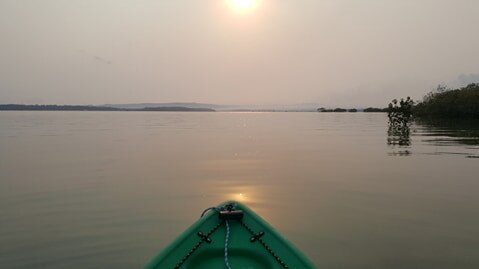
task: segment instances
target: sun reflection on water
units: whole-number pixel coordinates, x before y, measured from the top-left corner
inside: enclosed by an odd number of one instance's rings
[[[242,193],[239,193],[235,195],[235,200],[236,200],[240,202],[245,202],[247,200],[247,196]]]
[[[241,187],[237,186],[225,192],[224,200],[230,200],[240,202],[249,205],[256,202],[254,192],[255,194],[255,190],[250,186],[243,186]]]

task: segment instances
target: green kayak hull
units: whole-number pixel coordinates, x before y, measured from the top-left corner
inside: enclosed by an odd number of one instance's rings
[[[286,268],[303,269],[316,268],[311,261],[289,242],[280,235],[277,231],[245,205],[238,202],[230,201],[222,204],[207,213],[189,228],[167,247],[144,268],[148,269],[166,268],[217,269],[227,268],[226,263],[233,269],[276,269]],[[225,259],[225,243],[227,239],[227,254]]]

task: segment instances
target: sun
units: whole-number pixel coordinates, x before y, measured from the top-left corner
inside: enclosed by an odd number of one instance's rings
[[[228,3],[230,7],[234,10],[238,12],[248,12],[253,10],[257,8],[258,5],[260,0],[228,0]]]

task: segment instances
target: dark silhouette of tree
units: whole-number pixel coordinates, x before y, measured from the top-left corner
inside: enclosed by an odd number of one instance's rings
[[[405,99],[401,99],[398,103],[397,99],[393,99],[391,103],[389,103],[388,107],[388,111],[389,125],[392,127],[400,128],[405,126],[409,126],[412,118],[412,113],[414,105],[414,102],[409,96]]]
[[[473,83],[461,88],[453,90],[449,89],[442,85],[439,85],[435,91],[429,93],[424,97],[422,102],[419,103],[414,107],[413,112],[414,116],[420,117],[443,118],[479,118],[479,83]]]
[[[401,99],[399,102],[396,98],[389,104],[387,109],[388,115],[388,126],[387,135],[388,133],[387,142],[388,146],[393,148],[397,147],[402,148],[409,148],[411,145],[410,132],[410,128],[412,117],[412,110],[414,106],[413,100],[409,96],[405,99]],[[404,150],[404,149],[393,153],[392,155],[397,155],[404,156],[412,154],[408,149]]]

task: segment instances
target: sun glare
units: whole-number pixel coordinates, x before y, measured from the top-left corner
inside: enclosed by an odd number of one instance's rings
[[[253,10],[258,6],[259,2],[259,0],[228,0],[228,3],[230,7],[234,10],[238,12],[248,12]]]
[[[239,193],[235,195],[235,200],[236,200],[240,202],[244,202],[248,199],[247,198],[243,193]]]

